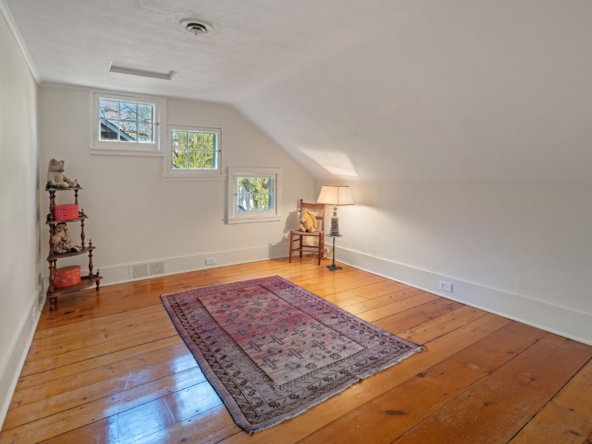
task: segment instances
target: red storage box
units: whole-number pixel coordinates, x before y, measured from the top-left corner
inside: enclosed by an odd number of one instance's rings
[[[81,282],[81,267],[76,265],[72,266],[69,266],[58,268],[53,271],[53,276],[54,280],[53,284],[54,288],[62,288],[77,284]]]
[[[78,206],[77,204],[72,204],[68,205],[58,205],[53,207],[54,220],[58,221],[67,220],[77,219],[79,217]]]

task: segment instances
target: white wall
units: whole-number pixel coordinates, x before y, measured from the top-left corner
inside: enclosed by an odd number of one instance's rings
[[[105,283],[121,282],[128,279],[128,264],[167,259],[167,272],[181,272],[205,267],[205,257],[217,256],[218,265],[287,255],[286,235],[297,224],[295,218],[298,198],[311,199],[314,193],[314,179],[239,113],[228,105],[173,98],[167,98],[167,122],[178,124],[220,123],[224,125],[222,139],[226,167],[281,167],[283,172],[283,216],[281,221],[225,225],[226,199],[226,182],[162,182],[163,158],[150,157],[91,155],[89,151],[89,92],[81,88],[42,87],[40,103],[40,163],[42,171],[52,157],[65,160],[67,177],[78,179],[83,189],[80,193],[80,204],[90,218],[86,225],[87,240],[91,239],[97,247],[94,263],[105,277]],[[71,234],[77,235],[77,224],[70,224]],[[44,255],[48,248],[43,242]],[[76,263],[86,264],[78,259]]]
[[[589,279],[592,262],[592,183],[527,183],[386,182],[336,182],[351,185],[355,206],[339,208],[341,232],[345,235],[338,242],[338,259],[440,294],[592,344],[592,292]],[[449,294],[438,290],[439,279],[454,283],[453,293]],[[317,194],[322,184],[331,182],[317,181]]]
[[[37,197],[37,85],[18,46],[2,14],[0,14],[0,175],[2,182],[0,189],[0,424],[2,424],[28,345],[36,320],[29,315],[38,297],[37,265],[38,249],[38,215],[36,203]]]

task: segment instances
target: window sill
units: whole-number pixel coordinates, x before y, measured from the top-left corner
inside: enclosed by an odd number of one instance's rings
[[[138,156],[159,157],[163,157],[164,155],[163,151],[149,150],[136,150],[114,149],[91,148],[90,151],[91,155],[102,155],[125,156]]]
[[[225,181],[228,177],[225,175],[213,175],[191,176],[187,176],[177,175],[171,176],[165,175],[160,177],[162,181],[170,181],[174,182],[181,181]]]
[[[250,223],[257,222],[265,222],[280,221],[281,219],[281,215],[277,215],[279,216],[260,217],[258,218],[254,217],[234,218],[228,218],[227,221],[228,224]]]

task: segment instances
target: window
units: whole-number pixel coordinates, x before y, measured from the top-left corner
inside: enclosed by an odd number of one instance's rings
[[[281,200],[281,170],[277,168],[229,168],[228,223],[255,222],[279,220],[281,215],[279,207]]]
[[[167,130],[167,149],[165,153],[165,165],[164,180],[223,180],[226,176],[222,175],[221,137],[223,132],[218,128],[194,127],[179,125],[168,125]]]
[[[179,169],[210,170],[217,169],[218,157],[218,136],[217,132],[207,131],[197,131],[172,129],[172,169]]]
[[[118,100],[107,98],[99,98],[99,118],[100,134],[99,139],[102,141],[117,141],[129,143],[154,143],[154,125],[155,127],[154,115],[155,105],[151,103],[143,103],[134,101],[122,100]]]
[[[94,92],[93,97],[93,111],[92,116],[93,132],[93,142],[91,152],[98,154],[123,154],[162,155],[160,149],[158,123],[160,115],[160,100],[144,96],[137,96],[98,92]]]

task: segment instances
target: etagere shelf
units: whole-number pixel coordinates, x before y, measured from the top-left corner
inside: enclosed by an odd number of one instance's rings
[[[70,220],[54,220],[54,212],[56,192],[70,191],[74,191],[75,204],[78,204],[78,193],[83,187],[57,188],[46,186],[46,191],[48,191],[50,203],[46,223],[49,227],[50,237],[49,244],[50,250],[47,260],[49,264],[49,283],[47,294],[50,305],[49,309],[54,311],[57,307],[57,300],[59,295],[78,291],[96,285],[96,291],[99,291],[101,277],[98,269],[93,275],[93,252],[96,247],[92,245],[91,239],[87,247],[85,244],[85,235],[84,226],[85,222],[88,218],[83,209],[79,211],[78,217]],[[67,287],[57,288],[54,287],[54,272],[59,259],[78,256],[88,254],[89,262],[88,268],[89,272],[88,276],[81,276],[81,282]],[[52,240],[55,233],[56,226],[61,223],[70,223],[73,222],[80,222],[81,226],[81,242],[82,250],[73,252],[59,253],[53,252]]]

